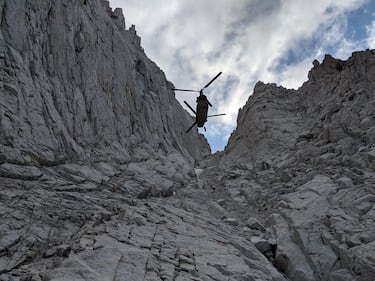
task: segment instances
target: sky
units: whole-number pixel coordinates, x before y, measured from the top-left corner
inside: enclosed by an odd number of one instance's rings
[[[375,0],[195,0],[109,0],[113,9],[119,7],[123,9],[127,29],[132,25],[136,26],[137,33],[141,38],[141,44],[149,58],[155,62],[165,73],[168,80],[178,88],[199,90],[220,72],[224,73],[204,91],[213,106],[209,110],[209,114],[227,113],[225,116],[209,118],[206,124],[207,131],[199,130],[207,139],[213,152],[224,149],[230,135],[236,127],[236,120],[239,109],[244,106],[250,96],[257,81],[268,83],[275,83],[284,87],[298,89],[307,79],[308,72],[312,67],[312,62],[315,58],[321,62],[326,53],[343,60],[349,59],[351,52],[375,48]],[[183,103],[184,99],[195,109],[196,93],[176,92],[176,99],[188,110]]]

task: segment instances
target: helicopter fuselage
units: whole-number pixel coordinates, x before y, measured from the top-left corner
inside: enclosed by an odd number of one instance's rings
[[[198,97],[197,98],[196,117],[196,122],[198,127],[203,127],[207,119],[208,110],[209,102],[206,96],[202,94]]]
[[[186,133],[187,133],[196,125],[199,127],[204,127],[205,130],[204,124],[206,123],[208,117],[220,116],[226,114],[220,114],[212,115],[208,116],[208,106],[212,106],[205,95],[203,94],[203,90],[205,89],[213,83],[222,73],[223,72],[219,72],[216,76],[207,83],[201,90],[197,91],[198,90],[184,89],[180,89],[174,88],[173,90],[177,91],[194,92],[199,92],[199,96],[198,96],[196,101],[197,103],[196,110],[194,110],[185,100],[184,102],[189,109],[195,114],[196,119],[194,123],[187,129]]]

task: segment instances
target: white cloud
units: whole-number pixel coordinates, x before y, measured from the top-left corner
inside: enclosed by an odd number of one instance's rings
[[[368,36],[367,43],[369,46],[369,48],[375,48],[375,21],[373,21],[367,28],[367,32]]]
[[[127,25],[134,24],[142,40],[142,44],[146,52],[165,72],[167,76],[177,87],[199,89],[221,70],[224,74],[207,89],[206,93],[213,105],[210,114],[226,112],[227,116],[209,121],[213,137],[220,134],[220,130],[211,128],[234,128],[238,109],[243,106],[252,92],[254,84],[259,80],[279,83],[287,87],[298,88],[307,78],[307,73],[311,66],[311,62],[316,58],[320,58],[329,50],[335,50],[333,55],[345,56],[356,50],[356,45],[343,37],[346,26],[345,13],[359,7],[368,0],[238,0],[234,1],[222,0],[166,0],[162,1],[146,0],[111,0],[111,5],[115,7],[119,6],[123,8]],[[195,96],[187,93],[175,93],[179,100],[187,100],[194,106]],[[375,22],[369,29],[370,43],[375,46]]]
[[[275,82],[278,84],[289,89],[297,89],[301,86],[303,82],[307,80],[308,71],[310,70],[312,66],[311,61],[312,63],[312,59],[310,57],[308,58],[303,60],[286,68],[280,72],[279,77],[279,79]]]

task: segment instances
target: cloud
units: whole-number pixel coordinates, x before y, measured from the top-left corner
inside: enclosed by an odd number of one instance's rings
[[[375,48],[375,21],[374,21],[368,26],[367,27],[367,32],[368,36],[367,43],[368,44],[370,48]]]
[[[227,116],[209,120],[211,134],[213,138],[223,134],[227,135],[229,130],[234,130],[238,109],[244,105],[257,81],[275,82],[287,87],[298,88],[307,78],[307,73],[311,66],[311,62],[316,58],[322,58],[327,53],[344,58],[358,48],[358,42],[353,42],[345,37],[347,26],[346,15],[364,5],[369,0],[238,0],[234,1],[222,0],[164,0],[163,2],[150,0],[111,0],[111,5],[115,7],[119,6],[123,8],[127,24],[135,24],[138,33],[142,38],[142,44],[149,57],[153,60],[165,71],[167,78],[180,88],[192,88],[198,90],[220,71],[224,74],[207,89],[206,93],[213,106],[211,114],[226,112]],[[189,93],[175,93],[179,101],[186,100],[195,106],[195,96]],[[375,22],[368,29],[369,39],[368,44],[375,46]],[[361,48],[368,42],[362,42]]]

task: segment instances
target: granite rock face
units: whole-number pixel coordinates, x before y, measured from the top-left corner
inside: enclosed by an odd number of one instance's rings
[[[83,280],[267,280],[284,281],[284,277],[239,229],[235,213],[217,209],[217,202],[211,200],[210,189],[199,188],[207,185],[204,180],[198,178],[194,168],[195,163],[211,152],[204,138],[193,131],[186,135],[185,130],[192,124],[192,119],[178,103],[162,71],[146,57],[133,26],[127,30],[121,10],[111,10],[108,1],[94,0],[76,0],[26,1],[0,0],[0,265],[0,281]],[[206,171],[207,178],[211,178],[210,172]]]
[[[191,118],[178,103],[164,74],[144,53],[134,27],[127,29],[121,9],[112,10],[107,0],[66,0],[26,1],[0,0],[0,281],[88,280],[236,280],[281,281],[285,280],[372,281],[375,274],[375,211],[374,207],[375,131],[374,51],[357,52],[345,62],[327,56],[322,63],[315,61],[307,82],[299,90],[288,90],[273,84],[258,83],[251,97],[238,116],[238,127],[231,137],[225,151],[211,155],[207,142],[197,131],[183,134],[192,122]]]
[[[159,160],[151,160],[147,163],[130,163],[122,166],[121,171],[114,175],[108,173],[107,178],[100,178],[101,173],[78,166],[54,168],[49,168],[40,180],[21,180],[1,178],[0,207],[1,224],[0,229],[0,280],[131,280],[263,280],[286,281],[284,277],[254,245],[241,229],[226,222],[225,218],[236,217],[236,213],[223,209],[222,214],[218,209],[216,200],[212,200],[212,196],[218,197],[220,193],[213,193],[204,179],[196,179],[186,186],[181,186],[181,182],[173,181],[171,176],[159,172],[162,168]],[[171,190],[161,195],[153,192],[155,186],[170,186]],[[139,199],[137,195],[145,188],[150,188],[149,196]],[[70,170],[80,171],[79,175],[68,172]],[[152,174],[154,165],[158,164],[157,170]],[[170,168],[169,161],[164,163]],[[211,178],[210,173],[206,171],[207,176]],[[109,171],[109,167],[102,164]]]
[[[374,116],[375,94],[375,51],[369,50],[361,52],[356,52],[346,61],[339,60],[327,55],[321,64],[314,60],[314,66],[309,73],[309,79],[297,90],[288,90],[273,84],[258,83],[247,103],[239,112],[237,129],[232,135],[221,159],[221,174],[228,178],[233,191],[242,190],[251,205],[258,210],[258,214],[267,228],[267,233],[277,240],[277,249],[275,255],[275,265],[292,280],[374,280],[375,272],[375,235],[375,196],[374,143],[375,120]]]
[[[196,132],[184,136],[184,132],[192,122],[190,117],[177,102],[171,89],[173,85],[167,81],[164,74],[153,62],[148,59],[140,45],[140,40],[133,26],[128,30],[125,29],[125,21],[121,9],[111,10],[108,1],[97,0],[91,1],[18,1],[0,0],[1,25],[0,36],[0,90],[2,94],[0,110],[0,157],[2,161],[24,165],[44,165],[52,166],[74,161],[113,161],[121,163],[137,158],[144,158],[151,155],[178,153],[186,160],[191,161],[209,153],[209,148],[202,136],[198,136]]]

